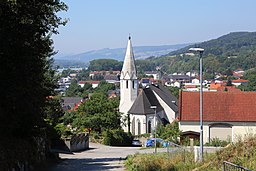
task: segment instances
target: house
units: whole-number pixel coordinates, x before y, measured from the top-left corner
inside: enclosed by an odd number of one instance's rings
[[[239,136],[244,136],[251,133],[256,134],[256,92],[203,92],[203,140],[205,143],[216,137],[222,140],[236,141]],[[192,138],[199,139],[200,129],[199,120],[200,122],[199,111],[199,92],[187,92],[184,91],[180,92],[179,107],[179,127],[182,132],[182,139],[186,137]]]
[[[101,81],[88,80],[86,81],[79,81],[78,85],[79,84],[83,89],[85,83],[88,83],[92,85],[92,89],[93,88],[99,87],[98,86],[100,82]]]
[[[62,107],[64,111],[68,110],[72,110],[78,107],[79,103],[80,105],[82,101],[83,103],[83,98],[79,97],[62,97]]]
[[[244,72],[241,68],[236,69],[238,70],[232,71],[233,76],[237,78],[241,78],[244,74],[245,70]]]
[[[172,87],[176,87],[180,88],[181,87],[181,83],[177,81],[173,82],[168,81],[164,83],[165,86],[170,87],[171,86]]]
[[[119,82],[119,78],[118,75],[114,75],[108,74],[110,75],[106,75],[105,74],[104,79],[106,82],[115,84]]]
[[[177,75],[171,74],[173,75],[169,75],[170,81],[172,82],[176,82],[176,81],[181,83],[182,84],[186,83],[190,83],[191,79],[190,76],[184,74],[182,75]]]
[[[231,86],[226,86],[226,83],[228,82],[224,81],[220,81],[222,82],[218,81],[218,82],[216,81],[214,82],[213,80],[210,84],[210,91],[221,91],[236,92],[241,92],[241,90],[237,88],[235,88],[237,87],[233,85]]]
[[[156,71],[145,71],[144,74],[148,76],[153,76],[154,80],[160,80],[160,72]]]
[[[171,95],[169,91],[160,85],[154,84],[146,84],[145,88],[141,89],[139,94],[137,73],[131,41],[130,35],[129,38],[124,61],[123,66],[120,77],[120,99],[119,110],[122,114],[122,120],[127,122],[123,126],[124,131],[131,132],[135,135],[150,133],[156,128],[157,124],[164,123],[162,124],[170,123],[176,118],[177,114],[177,99]],[[154,109],[151,107],[155,107]]]
[[[235,80],[232,80],[232,84],[236,86],[238,86],[242,85],[247,86],[249,82],[249,80],[239,79]]]
[[[143,78],[140,80],[140,85],[141,83],[142,87],[146,87],[148,85],[152,84],[153,81],[154,83],[154,79],[152,78]]]

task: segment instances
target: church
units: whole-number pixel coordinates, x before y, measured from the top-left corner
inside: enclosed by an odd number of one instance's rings
[[[120,100],[119,111],[122,115],[122,120],[125,120],[127,122],[123,126],[124,131],[130,132],[134,135],[138,135],[148,133],[152,133],[158,124],[168,124],[173,122],[177,118],[178,112],[178,108],[177,104],[178,102],[177,98],[170,93],[167,89],[160,84],[150,84],[146,86],[139,90],[139,85],[135,63],[134,55],[131,39],[129,35],[128,43],[124,60],[123,66],[120,77]]]

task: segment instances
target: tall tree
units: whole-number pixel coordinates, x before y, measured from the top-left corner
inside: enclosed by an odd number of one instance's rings
[[[43,123],[43,115],[47,97],[53,94],[54,84],[52,80],[53,73],[50,69],[52,61],[51,57],[54,53],[53,48],[53,42],[51,38],[51,34],[57,34],[57,27],[66,23],[66,22],[57,16],[56,13],[63,10],[67,10],[67,6],[59,0],[46,0],[42,1],[34,0],[2,0],[0,3],[0,54],[0,78],[3,80],[0,85],[0,95],[2,102],[0,105],[0,118],[1,122],[0,127],[0,132],[1,136],[6,136],[10,135],[14,136],[25,137],[30,136],[42,127]]]

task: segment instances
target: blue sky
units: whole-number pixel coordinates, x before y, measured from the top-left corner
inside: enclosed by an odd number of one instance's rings
[[[59,27],[60,34],[53,36],[55,50],[59,51],[59,55],[76,54],[87,51],[105,48],[116,48],[125,47],[129,33],[131,33],[134,46],[151,45],[166,45],[206,41],[223,35],[231,32],[240,31],[256,31],[256,0],[156,0],[66,0],[61,0],[69,6],[69,11],[59,13],[59,16],[70,19],[68,23],[65,27]]]

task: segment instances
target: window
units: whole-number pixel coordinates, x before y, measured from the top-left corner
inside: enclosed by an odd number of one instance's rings
[[[141,133],[141,124],[139,120],[137,120],[137,125],[138,123],[137,127],[138,125],[137,130],[138,128],[138,134],[136,135],[140,135]]]
[[[136,82],[132,81],[132,86],[134,90],[135,87],[135,83]]]
[[[128,90],[128,80],[126,80],[126,87]]]
[[[148,123],[148,133],[151,133],[151,120],[149,120]]]

